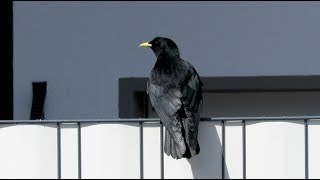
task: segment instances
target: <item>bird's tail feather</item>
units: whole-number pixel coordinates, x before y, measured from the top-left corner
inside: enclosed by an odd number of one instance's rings
[[[169,156],[171,156],[175,159],[181,159],[183,156],[184,152],[181,152],[180,148],[178,147],[174,141],[170,136],[170,135],[167,131],[166,129],[165,136],[165,140],[164,149],[165,153]]]
[[[190,147],[189,149],[188,145],[185,152],[181,152],[180,148],[176,145],[174,141],[170,136],[166,129],[165,136],[165,140],[164,149],[165,153],[169,156],[171,156],[175,159],[188,158],[188,159],[197,154],[199,154],[200,148],[198,141],[197,144],[196,152],[190,152]]]

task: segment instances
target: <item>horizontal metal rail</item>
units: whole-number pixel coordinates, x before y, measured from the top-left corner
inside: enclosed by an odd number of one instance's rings
[[[40,124],[59,123],[119,123],[150,122],[158,122],[161,120],[158,118],[129,118],[127,119],[91,119],[69,120],[18,120],[0,120],[0,124]],[[241,120],[250,121],[271,121],[280,120],[278,121],[285,120],[292,120],[319,119],[320,121],[320,116],[269,116],[271,117],[266,116],[264,117],[217,117],[207,118],[205,117],[201,118],[201,121],[220,121],[218,122],[225,121],[243,121]]]

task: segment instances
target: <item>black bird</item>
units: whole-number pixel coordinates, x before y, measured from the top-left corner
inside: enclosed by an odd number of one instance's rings
[[[150,47],[156,55],[157,60],[151,72],[147,85],[147,91],[152,105],[160,118],[166,129],[164,151],[169,157],[170,155],[175,159],[190,158],[200,153],[200,147],[198,141],[198,128],[200,119],[200,115],[202,107],[202,83],[198,74],[194,67],[188,62],[180,58],[179,50],[176,44],[171,39],[163,37],[157,37],[149,42],[140,44],[141,47]]]

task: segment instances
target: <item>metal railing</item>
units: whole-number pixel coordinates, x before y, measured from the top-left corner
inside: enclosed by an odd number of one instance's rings
[[[164,162],[163,139],[163,125],[158,118],[150,118],[144,119],[141,118],[137,119],[109,119],[75,120],[14,120],[0,121],[0,125],[3,124],[41,124],[57,124],[57,162],[58,166],[57,171],[57,175],[58,179],[61,179],[61,124],[71,123],[73,124],[77,124],[78,142],[78,178],[81,179],[82,177],[82,171],[81,148],[81,124],[84,123],[139,123],[140,135],[140,178],[143,179],[144,170],[143,163],[144,158],[143,151],[144,146],[143,141],[143,124],[149,122],[160,122],[160,169],[161,179],[165,178],[164,177]],[[243,179],[246,179],[246,121],[282,121],[295,120],[304,121],[304,132],[305,166],[304,164],[305,178],[308,179],[309,177],[309,146],[308,125],[308,121],[312,119],[320,119],[320,116],[280,116],[278,117],[224,117],[206,118],[202,118],[201,121],[208,122],[221,122],[222,126],[222,149],[221,153],[222,161],[222,169],[221,171],[222,175],[222,179],[225,179],[225,161],[226,157],[225,144],[225,123],[229,121],[242,121],[242,147],[243,175]]]

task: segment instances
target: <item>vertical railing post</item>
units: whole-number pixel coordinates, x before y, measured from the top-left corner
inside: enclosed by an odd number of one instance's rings
[[[78,179],[82,179],[82,154],[81,145],[82,147],[81,142],[81,124],[82,123],[78,122]]]
[[[58,175],[57,179],[61,179],[61,128],[60,123],[57,123],[57,177]]]
[[[242,131],[243,135],[242,135],[243,151],[243,179],[246,179],[246,121],[244,120],[242,120]]]
[[[221,163],[222,167],[222,179],[225,179],[225,160],[226,156],[225,149],[225,121],[221,121],[222,123],[222,163],[221,161],[222,165]]]
[[[304,134],[305,138],[305,179],[309,179],[309,144],[308,129],[308,119],[305,119],[304,122],[304,126],[305,128],[304,133],[305,135]]]
[[[163,125],[161,121],[160,122],[160,161],[161,179],[164,179],[164,154],[163,139]]]
[[[143,146],[144,148],[143,143],[143,124],[144,123],[140,122],[140,179],[143,179],[144,177],[144,171],[143,160],[144,162],[143,155]]]

